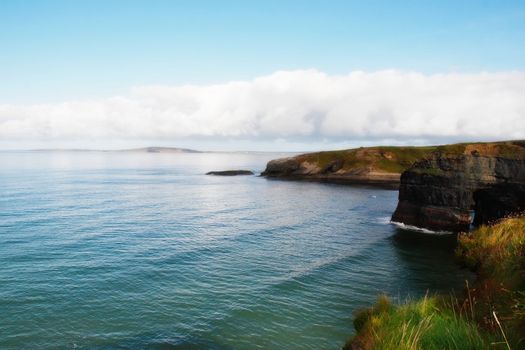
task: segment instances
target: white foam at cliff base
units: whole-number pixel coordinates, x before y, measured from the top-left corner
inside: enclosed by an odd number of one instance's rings
[[[411,225],[409,225],[399,222],[394,221],[390,221],[390,223],[402,229],[406,230],[419,232],[427,234],[442,235],[453,234],[453,232],[447,231],[435,231]]]

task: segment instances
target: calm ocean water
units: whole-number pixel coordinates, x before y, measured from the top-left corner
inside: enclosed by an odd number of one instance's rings
[[[454,265],[452,248],[455,237],[405,232],[387,224],[397,202],[397,191],[337,185],[269,180],[257,177],[215,177],[202,175],[208,171],[240,168],[261,171],[268,160],[280,156],[273,154],[171,154],[72,152],[2,152],[0,156],[0,349],[338,349],[353,332],[352,313],[356,308],[372,304],[378,293],[385,292],[401,299],[462,285],[467,273]]]

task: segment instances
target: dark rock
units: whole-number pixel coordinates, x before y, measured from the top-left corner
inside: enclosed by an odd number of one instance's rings
[[[525,211],[525,186],[520,184],[515,184],[504,183],[485,188],[474,192],[475,209],[474,225],[478,225],[495,221],[506,216]]]
[[[334,173],[342,169],[344,164],[344,160],[342,159],[338,159],[334,161],[333,161],[330,163],[324,168],[321,171],[322,174]]]
[[[470,224],[470,209],[475,211],[474,225],[484,224],[502,217],[525,209],[525,149],[520,141],[489,144],[472,144],[465,147],[464,151],[458,154],[435,153],[430,157],[417,162],[402,174],[399,195],[399,203],[392,217],[393,221],[434,230],[461,231],[468,229]]]
[[[205,174],[208,175],[227,176],[247,175],[253,175],[255,174],[251,171],[247,170],[228,170],[224,171],[211,171]]]
[[[405,224],[437,231],[449,231],[451,232],[464,231],[468,230],[470,223],[470,215],[468,210],[464,210],[457,208],[441,206],[422,205],[418,205],[405,201],[400,201],[394,214],[391,221]]]
[[[293,158],[284,158],[280,159],[277,159],[269,161],[265,170],[261,175],[264,176],[286,176],[292,174],[299,169],[299,163],[297,159]]]

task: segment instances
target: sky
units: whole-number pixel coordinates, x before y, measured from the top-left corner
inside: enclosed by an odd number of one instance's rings
[[[44,0],[36,1],[1,0],[0,5],[0,149],[57,148],[82,148],[109,149],[156,145],[216,150],[303,151],[385,144],[430,144],[478,140],[483,141],[525,138],[525,1],[388,1],[286,0],[222,1]]]

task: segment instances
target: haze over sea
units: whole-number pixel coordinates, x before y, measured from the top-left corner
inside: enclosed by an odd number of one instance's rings
[[[228,153],[164,154],[113,152],[0,152],[0,349],[13,349],[335,349],[339,348],[353,331],[352,312],[373,302],[379,293],[384,292],[402,299],[461,286],[468,274],[454,263],[452,246],[456,238],[403,231],[387,223],[397,202],[397,191],[319,183],[269,180],[254,176],[230,177],[204,176],[209,170],[248,169],[261,172],[267,161],[283,155]]]

